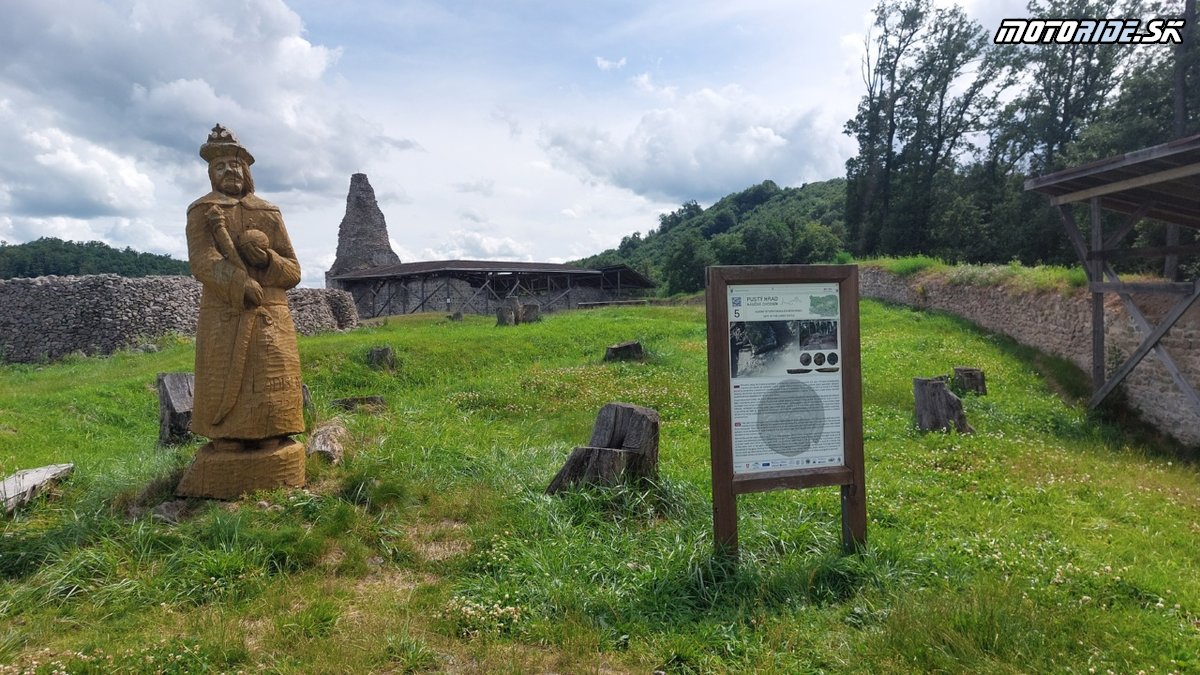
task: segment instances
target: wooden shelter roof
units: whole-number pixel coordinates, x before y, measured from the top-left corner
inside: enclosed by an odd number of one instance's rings
[[[340,281],[357,281],[379,279],[447,275],[471,277],[493,273],[527,275],[569,275],[585,283],[590,282],[597,285],[617,285],[618,276],[621,286],[632,288],[654,288],[654,282],[624,264],[607,266],[599,269],[591,269],[556,263],[464,260],[443,260],[406,263],[378,267],[339,275],[333,278]]]
[[[1200,134],[1199,134],[1026,180],[1025,189],[1048,195],[1053,206],[1099,198],[1103,209],[1129,214],[1141,212],[1143,216],[1200,230]]]

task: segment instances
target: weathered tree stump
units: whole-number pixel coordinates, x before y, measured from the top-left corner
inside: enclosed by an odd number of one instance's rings
[[[335,399],[330,402],[332,407],[347,411],[352,411],[358,408],[363,407],[375,410],[381,410],[386,407],[384,396],[372,395],[373,396],[353,397]]]
[[[447,320],[454,322],[459,322],[463,320],[463,314],[461,311],[457,311],[447,316]]]
[[[956,390],[960,392],[965,392],[969,391],[981,395],[987,395],[987,390],[984,372],[980,369],[967,367],[954,367],[954,385]]]
[[[512,308],[506,305],[502,305],[496,309],[497,326],[507,326],[516,325],[516,318]]]
[[[311,397],[311,393],[306,384],[302,384],[301,386],[303,406],[305,410],[310,412],[315,408]]]
[[[5,479],[0,485],[0,500],[3,500],[5,514],[12,514],[15,509],[29,502],[43,489],[60,481],[72,473],[75,465],[68,463],[51,465],[18,471]]]
[[[192,417],[194,397],[194,375],[190,373],[158,373],[156,382],[160,406],[160,431],[159,444],[166,445],[186,441],[190,435],[190,425]]]
[[[367,363],[372,369],[379,370],[386,370],[390,371],[395,369],[396,363],[393,349],[389,346],[384,345],[380,346],[371,347],[367,355]]]
[[[526,323],[537,322],[541,320],[540,309],[540,305],[535,303],[521,304],[521,322]]]
[[[603,361],[626,360],[640,360],[644,358],[644,351],[639,341],[629,341],[608,346]]]
[[[554,494],[575,484],[614,485],[623,481],[639,481],[656,478],[658,471],[659,416],[655,410],[630,403],[607,403],[598,414],[588,446],[575,448],[546,490],[546,494]]]
[[[516,297],[510,296],[504,300],[504,305],[511,310],[513,317],[513,324],[518,325],[523,322],[521,301]]]
[[[319,426],[310,434],[306,445],[306,449],[309,456],[316,454],[322,456],[332,464],[340,464],[344,453],[343,443],[348,432],[339,419],[333,419]]]
[[[967,421],[961,400],[948,389],[945,376],[933,378],[913,378],[913,384],[915,403],[915,413],[918,430],[926,431],[937,429],[948,431],[952,424],[959,433],[973,433],[974,430]]]

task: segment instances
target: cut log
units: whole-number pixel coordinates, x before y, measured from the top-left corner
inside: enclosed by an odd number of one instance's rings
[[[164,445],[183,442],[189,439],[194,399],[194,374],[185,372],[157,373],[157,388],[160,405],[160,431],[159,444]]]
[[[609,403],[604,406],[598,414],[589,445],[575,448],[546,490],[546,494],[554,494],[573,485],[584,484],[607,486],[626,481],[641,481],[658,477],[658,452],[659,414],[652,409],[625,403]]]
[[[639,341],[628,341],[623,343],[607,346],[604,358],[605,361],[622,360],[640,360],[644,358],[644,351]]]
[[[378,410],[387,407],[383,396],[373,395],[374,396],[352,397],[331,400],[331,405],[336,408],[348,411],[352,411],[361,407]]]
[[[389,345],[371,347],[367,355],[367,363],[372,369],[379,370],[394,370],[396,365],[393,349]]]
[[[463,320],[463,314],[461,311],[457,311],[447,316],[448,321],[458,322]]]
[[[933,378],[913,378],[913,386],[915,402],[915,414],[918,430],[927,431],[936,429],[948,431],[952,425],[960,433],[973,433],[973,428],[968,424],[961,400],[950,391],[947,385],[945,376]]]
[[[987,390],[984,372],[980,369],[965,367],[954,367],[954,385],[956,390],[960,392],[965,392],[969,391],[981,395],[987,395]]]
[[[515,325],[516,321],[513,310],[512,308],[506,305],[502,305],[496,309],[497,326],[508,326]]]
[[[541,320],[540,309],[540,305],[533,303],[530,303],[521,305],[521,322],[526,323],[537,322]]]
[[[511,310],[513,318],[513,325],[519,325],[522,321],[522,309],[520,300],[515,297],[509,297],[505,299],[504,304],[507,308]]]
[[[7,478],[0,485],[0,497],[3,501],[6,514],[12,514],[15,509],[30,502],[40,491],[60,481],[72,473],[75,466],[71,463],[44,466],[37,468],[18,471]]]

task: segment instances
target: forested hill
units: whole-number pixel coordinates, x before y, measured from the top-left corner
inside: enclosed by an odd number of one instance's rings
[[[77,275],[111,273],[132,277],[155,275],[186,275],[190,273],[188,263],[168,256],[139,252],[127,247],[123,250],[115,249],[100,241],[82,242],[65,241],[55,238],[41,238],[35,241],[16,245],[0,242],[0,279],[54,275]]]
[[[619,246],[576,262],[587,267],[624,263],[658,281],[669,294],[703,289],[705,265],[716,265],[830,262],[842,255],[845,237],[844,214],[846,180],[839,178],[792,188],[781,188],[770,180],[725,197],[706,209],[691,200],[672,213],[660,215],[658,226],[643,236],[639,231],[623,238]]]

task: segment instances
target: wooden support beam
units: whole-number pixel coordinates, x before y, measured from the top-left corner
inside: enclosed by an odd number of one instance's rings
[[[1089,403],[1089,407],[1095,407],[1123,380],[1151,349],[1159,345],[1160,340],[1189,308],[1200,295],[1200,283],[1195,283],[1192,293],[1182,299],[1169,311],[1156,328],[1147,335],[1132,355],[1118,369],[1113,375],[1093,396]]]
[[[1158,257],[1172,255],[1182,255],[1200,253],[1200,244],[1151,247],[1144,247],[1125,249],[1102,249],[1089,252],[1087,256],[1089,260],[1109,260],[1133,257]]]
[[[1182,294],[1190,293],[1193,288],[1193,284],[1188,282],[1093,282],[1089,284],[1089,291],[1096,293],[1149,293]]]
[[[424,294],[425,283],[425,279],[423,276],[421,286],[423,296],[419,304],[414,307],[415,308],[408,313],[415,313],[423,308],[428,301],[448,284],[448,280],[444,280],[438,287],[428,294]]]
[[[1068,206],[1059,206],[1058,211],[1070,242],[1075,250],[1077,255],[1084,267],[1085,273],[1090,281],[1100,281],[1097,279],[1093,278],[1093,270],[1088,264],[1088,251],[1083,239],[1082,234],[1076,224],[1073,216],[1070,212]]]
[[[1100,292],[1092,292],[1092,373],[1094,390],[1099,390],[1106,384],[1105,341],[1105,330],[1104,294]],[[1102,213],[1099,199],[1094,197],[1090,201],[1091,241],[1093,249],[1100,248],[1103,242]],[[1095,281],[1101,278],[1102,261],[1093,261],[1086,264],[1091,270],[1089,277]]]
[[[1056,206],[1088,199],[1093,199],[1101,196],[1189,176],[1200,174],[1200,162],[1106,184],[1049,198],[1051,205]]]
[[[1104,242],[1102,248],[1105,249],[1114,249],[1134,227],[1145,217],[1147,213],[1155,204],[1152,200],[1144,203],[1132,214],[1128,218],[1123,225]]]
[[[1157,344],[1154,348],[1157,356],[1179,389],[1192,406],[1195,412],[1200,416],[1200,395],[1185,378],[1168,351],[1162,344]],[[1131,296],[1126,293],[1118,293],[1119,297],[1138,330],[1142,335],[1151,332],[1151,326],[1133,301]],[[1112,266],[1105,264],[1105,276],[1111,280],[1120,280]]]

